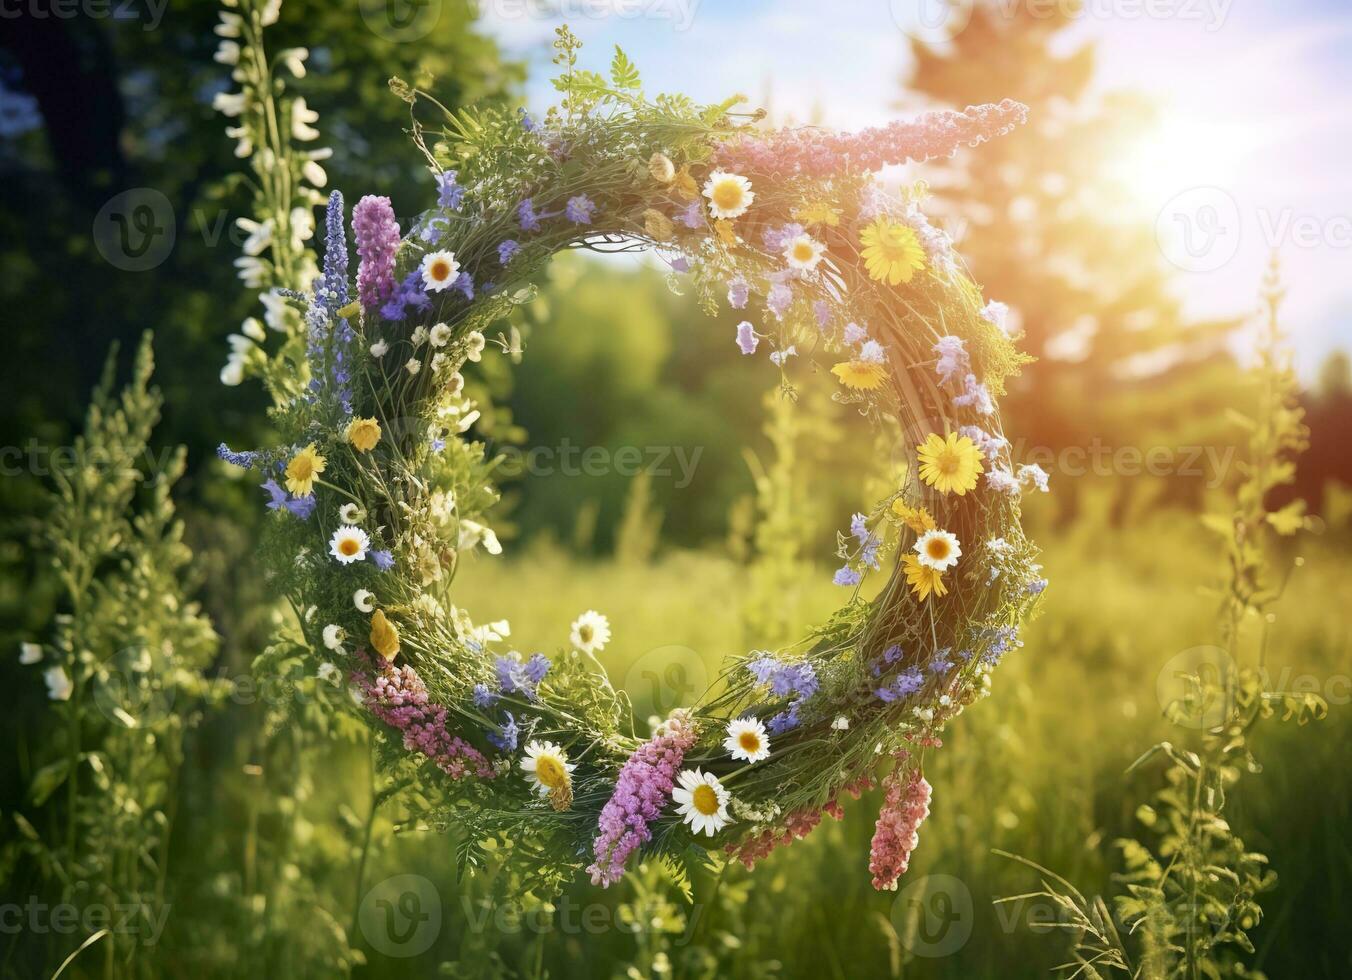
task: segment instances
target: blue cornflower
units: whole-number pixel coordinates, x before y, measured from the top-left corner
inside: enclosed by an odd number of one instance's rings
[[[392,553],[388,550],[374,550],[370,552],[370,558],[377,568],[383,571],[387,571],[394,566],[394,559]]]
[[[502,265],[506,265],[521,249],[520,243],[513,239],[507,239],[500,243],[498,247],[498,254],[499,260]]]
[[[551,663],[545,655],[537,652],[528,659],[523,670],[528,681],[533,685],[538,687],[550,669]]]
[[[532,132],[536,130],[537,125],[524,107],[517,110],[520,117],[520,124],[525,131]]]
[[[452,285],[452,288],[461,291],[467,300],[473,300],[474,296],[474,291],[473,280],[470,274],[466,271],[462,271]]]
[[[903,654],[903,648],[898,644],[893,644],[885,649],[882,656],[885,663],[891,664],[899,660]]]
[[[537,231],[540,226],[540,220],[543,216],[536,213],[533,206],[532,198],[526,198],[518,205],[518,217],[520,226],[523,231]]]
[[[481,709],[486,709],[496,702],[498,696],[491,691],[487,685],[482,683],[476,683],[473,689],[472,700],[475,706]]]
[[[839,586],[852,587],[858,585],[862,581],[862,577],[861,573],[847,565],[838,569],[833,577],[833,584]]]
[[[489,732],[486,737],[488,741],[502,751],[511,752],[516,750],[519,736],[519,730],[513,715],[509,712],[504,712],[505,721],[497,733]]]

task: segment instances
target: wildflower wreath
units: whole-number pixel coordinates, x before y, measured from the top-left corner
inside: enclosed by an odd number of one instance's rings
[[[577,66],[578,41],[564,27],[556,41],[560,103],[538,120],[523,111],[447,111],[422,90],[391,81],[411,109],[412,135],[436,183],[436,203],[401,230],[388,198],[363,196],[350,213],[358,267],[351,278],[345,200],[336,190],[327,200],[322,270],[295,259],[314,222],[305,205],[252,224],[243,275],[277,283],[265,297],[273,320],[295,319],[295,348],[265,357],[240,337],[224,379],[259,372],[274,392],[279,446],[221,456],[261,474],[271,510],[265,549],[274,583],[291,601],[326,679],[348,678],[361,713],[386,736],[386,763],[444,791],[438,813],[463,831],[462,859],[472,864],[489,840],[527,864],[536,881],[562,881],[584,867],[598,885],[615,883],[637,850],[686,863],[717,848],[748,866],[840,811],[842,798],[878,784],[885,791],[869,865],[876,888],[896,887],[929,806],[922,761],[948,722],[988,690],[991,668],[1020,643],[1016,631],[1045,585],[1018,520],[1021,489],[1046,489],[1042,471],[1013,465],[995,406],[1004,378],[1020,365],[1000,304],[985,304],[942,232],[928,222],[914,193],[889,193],[874,175],[886,165],[940,157],[1008,131],[1026,114],[1016,102],[937,114],[848,136],[811,129],[764,131],[729,102],[703,107],[682,96],[644,97],[636,68],[617,50],[607,78]],[[791,648],[732,656],[700,704],[638,734],[627,697],[612,687],[597,655],[610,639],[606,618],[590,611],[573,624],[570,648],[551,655],[511,651],[506,624],[479,624],[453,603],[452,581],[467,552],[502,550],[490,526],[494,461],[472,434],[478,412],[465,391],[465,372],[514,341],[498,325],[530,296],[529,279],[560,249],[655,249],[692,280],[705,305],[747,311],[733,339],[748,358],[763,350],[788,391],[796,371],[829,370],[840,399],[902,438],[911,460],[893,492],[840,533],[838,583],[850,597],[829,620]],[[254,163],[261,194],[276,197],[277,173],[294,164],[315,184],[314,159],[291,144],[315,132],[303,99],[281,98],[260,38],[277,5],[244,3],[221,19],[242,92],[224,99],[236,139],[271,149]],[[870,573],[888,577],[869,602],[859,587]],[[420,117],[429,107],[441,118],[432,129]]]

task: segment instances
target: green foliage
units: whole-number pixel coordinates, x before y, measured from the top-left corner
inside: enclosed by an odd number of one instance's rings
[[[35,766],[23,814],[9,815],[21,831],[5,845],[3,863],[12,882],[28,881],[54,901],[135,909],[135,931],[113,930],[89,958],[102,959],[105,976],[149,976],[148,963],[134,955],[137,944],[157,939],[169,909],[169,839],[174,823],[186,732],[200,722],[203,708],[224,692],[205,675],[217,647],[211,624],[192,600],[191,554],[169,493],[185,469],[182,447],[158,458],[148,451],[163,399],[149,384],[153,366],[149,333],[139,347],[129,384],[118,393],[112,390],[117,351],[111,353],[70,456],[55,462],[42,542],[62,587],[62,607],[41,650],[41,666],[53,704],[40,730],[26,733]]]
[[[1110,919],[1101,900],[1091,903],[1061,879],[1044,871],[1043,890],[1037,893],[1071,912],[1071,928],[1079,930],[1068,971],[1096,976],[1109,969],[1152,980],[1264,976],[1247,965],[1256,949],[1248,934],[1263,918],[1258,896],[1277,885],[1266,855],[1250,850],[1225,815],[1228,798],[1243,774],[1263,771],[1250,746],[1255,728],[1283,709],[1282,719],[1304,724],[1327,714],[1327,702],[1313,692],[1266,692],[1262,670],[1268,643],[1268,609],[1281,595],[1287,576],[1274,576],[1273,537],[1287,537],[1304,528],[1303,501],[1274,510],[1268,504],[1272,490],[1294,481],[1297,457],[1308,444],[1295,380],[1281,334],[1279,312],[1283,295],[1275,259],[1265,284],[1266,315],[1255,374],[1260,390],[1257,417],[1233,416],[1249,435],[1247,451],[1229,509],[1204,515],[1203,524],[1224,538],[1228,576],[1222,597],[1217,655],[1207,668],[1183,677],[1185,692],[1166,706],[1166,718],[1186,730],[1196,730],[1192,750],[1163,740],[1130,766],[1129,775],[1159,757],[1167,760],[1162,786],[1135,814],[1151,836],[1149,844],[1131,836],[1117,841],[1126,869],[1116,877],[1124,892],[1114,899],[1116,920]],[[1238,657],[1248,623],[1262,630],[1256,664],[1246,665]],[[1133,954],[1112,924],[1115,920],[1132,939]]]

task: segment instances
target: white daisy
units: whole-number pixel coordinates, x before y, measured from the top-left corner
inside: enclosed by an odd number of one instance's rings
[[[432,327],[429,334],[429,338],[432,346],[439,347],[444,347],[449,340],[451,335],[451,329],[446,323],[438,323]]]
[[[417,358],[410,358],[404,366],[410,375],[416,375],[421,369],[421,361]]]
[[[576,768],[575,764],[568,763],[565,751],[559,746],[551,742],[532,741],[526,747],[525,756],[520,763],[520,768],[526,775],[528,781],[542,798],[569,787],[571,783],[571,773]]]
[[[44,672],[44,681],[47,687],[49,699],[56,701],[65,701],[69,700],[73,691],[73,684],[62,666],[57,665],[49,668]]]
[[[345,524],[355,524],[359,522],[363,515],[361,507],[356,502],[349,502],[344,504],[339,508],[338,513],[340,521]]]
[[[593,610],[587,610],[571,626],[570,640],[577,649],[589,654],[602,650],[609,641],[611,634],[607,617]]]
[[[729,721],[726,727],[727,737],[723,743],[724,748],[730,753],[732,759],[755,763],[768,758],[770,751],[770,746],[764,725],[759,719],[749,716]]]
[[[914,546],[920,564],[941,572],[945,571],[957,562],[962,553],[958,538],[950,532],[936,529],[927,531],[918,538]]]
[[[327,661],[320,664],[316,675],[318,679],[337,686],[341,679],[341,671],[337,666]]]
[[[382,358],[389,351],[389,344],[383,339],[379,339],[371,345],[369,349],[372,356],[378,359]]]
[[[360,560],[364,560],[370,544],[369,537],[365,531],[352,525],[343,525],[334,532],[330,542],[331,555],[344,565]]]
[[[692,770],[683,770],[678,777],[679,786],[672,791],[673,800],[678,804],[677,813],[683,815],[685,823],[690,825],[694,834],[704,833],[710,837],[733,821],[726,810],[730,795],[714,774],[702,772],[699,768]]]
[[[354,606],[359,612],[370,613],[374,611],[375,605],[375,599],[374,595],[371,591],[364,589],[358,589],[353,594],[353,600]]]
[[[703,188],[703,195],[709,199],[709,209],[713,217],[720,219],[734,219],[745,213],[756,196],[751,189],[751,182],[746,177],[725,171],[716,171],[710,175]]]
[[[337,652],[343,649],[342,645],[346,637],[346,632],[342,627],[335,624],[327,624],[322,631],[322,640],[324,645],[328,650]]]
[[[441,292],[454,283],[459,273],[460,265],[451,251],[440,250],[425,254],[421,264],[422,280],[427,291]]]
[[[38,644],[23,641],[20,645],[19,663],[25,665],[35,664],[41,661],[42,657],[42,647]]]
[[[783,253],[788,264],[791,268],[802,271],[810,271],[818,265],[825,250],[824,245],[805,234],[796,237],[788,242]]]

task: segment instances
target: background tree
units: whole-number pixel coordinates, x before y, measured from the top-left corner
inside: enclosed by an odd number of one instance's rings
[[[1093,90],[1094,50],[1088,43],[1062,54],[1064,34],[1078,16],[1069,5],[977,4],[966,27],[941,48],[913,39],[914,68],[905,82],[914,100],[962,107],[1010,97],[1030,105],[1030,124],[980,150],[934,169],[937,210],[945,215],[973,272],[990,297],[1008,303],[1023,334],[1022,347],[1039,359],[1014,380],[1004,410],[1017,420],[1028,445],[1058,449],[1100,442],[1108,447],[1206,445],[1227,441],[1219,420],[1237,374],[1223,344],[1239,321],[1188,321],[1172,291],[1154,235],[1153,217],[1135,203],[1119,157],[1153,123],[1154,109],[1138,97],[1126,94],[1099,96]],[[1167,492],[1180,501],[1196,503],[1205,485],[1203,479],[1172,479]],[[1073,481],[1063,480],[1056,495],[1062,523],[1073,517],[1080,499]],[[1120,521],[1138,481],[1120,480],[1113,512]]]

